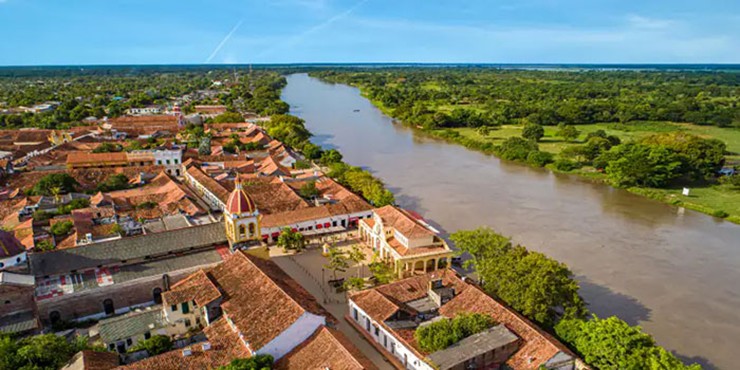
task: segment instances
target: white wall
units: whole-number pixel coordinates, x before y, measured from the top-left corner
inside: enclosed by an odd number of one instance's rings
[[[282,357],[309,338],[320,326],[325,325],[325,318],[305,311],[293,324],[271,341],[261,348],[256,351],[257,354],[269,354],[273,356],[276,361]]]
[[[25,263],[25,262],[27,258],[27,253],[25,252],[20,253],[20,254],[3,259],[0,259],[0,268],[4,268],[6,267],[19,265]]]
[[[406,362],[406,368],[414,370],[434,370],[431,366],[415,355],[413,351],[408,348],[399,340],[370,317],[351,300],[348,300],[349,310],[349,314],[352,320],[375,340],[381,347],[385,348],[387,352],[381,353],[385,356],[390,356],[393,347],[393,356],[402,363]],[[367,330],[366,320],[370,320],[370,331]],[[379,327],[379,334],[375,336],[375,326]],[[355,321],[355,309],[357,312],[357,318]],[[386,342],[383,338],[387,338]]]

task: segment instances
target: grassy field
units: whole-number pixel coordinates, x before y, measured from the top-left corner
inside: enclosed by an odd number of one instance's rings
[[[576,126],[581,133],[578,139],[573,142],[566,142],[557,136],[557,127],[545,127],[545,135],[539,144],[541,150],[558,155],[564,148],[584,143],[587,133],[602,129],[610,135],[617,135],[623,142],[641,138],[660,132],[683,131],[705,137],[710,137],[719,139],[726,143],[729,154],[727,156],[729,164],[740,164],[740,130],[715,127],[711,126],[699,126],[687,124],[678,124],[667,122],[641,122],[626,124],[600,124],[582,125]],[[715,185],[690,189],[690,196],[681,196],[681,189],[630,188],[629,191],[677,206],[681,206],[716,216],[727,214],[727,219],[736,223],[740,223],[740,190],[732,189],[727,186]],[[488,136],[481,136],[474,128],[460,128],[454,129],[467,139],[479,142],[490,142],[494,144],[499,144],[507,138],[515,136],[521,136],[521,125],[506,125],[497,130],[491,130]],[[605,176],[593,171],[592,168],[585,167],[573,173],[594,179],[604,180]]]

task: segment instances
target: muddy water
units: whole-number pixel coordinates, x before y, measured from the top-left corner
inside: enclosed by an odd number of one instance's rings
[[[601,317],[616,315],[632,324],[640,324],[663,345],[684,359],[700,362],[708,368],[737,368],[737,351],[740,347],[740,226],[688,210],[682,210],[602,185],[502,161],[496,158],[422,136],[393,123],[352,87],[326,84],[302,74],[290,75],[282,98],[291,105],[291,113],[302,117],[315,135],[313,141],[326,147],[339,148],[348,163],[369,169],[383,180],[395,194],[400,205],[421,213],[447,233],[486,225],[533,249],[543,252],[569,265],[582,283],[582,292],[592,311]]]

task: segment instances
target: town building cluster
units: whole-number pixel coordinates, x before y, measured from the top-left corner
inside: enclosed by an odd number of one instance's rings
[[[393,206],[376,208],[310,163],[284,144],[270,137],[255,121],[194,125],[176,111],[165,114],[156,106],[130,110],[129,115],[63,131],[35,130],[0,131],[0,298],[0,332],[27,335],[53,331],[62,324],[98,321],[90,335],[112,353],[81,352],[74,357],[69,368],[107,368],[146,369],[214,369],[238,358],[269,354],[275,359],[275,369],[373,369],[377,368],[338,327],[339,320],[347,320],[397,367],[412,369],[461,369],[509,367],[515,369],[575,369],[581,362],[550,335],[454,273],[451,250],[435,229],[418,214]],[[390,267],[397,282],[350,294],[346,319],[332,316],[307,290],[270,260],[270,250],[284,233],[298,233],[310,240],[352,233],[365,248]],[[439,353],[424,353],[413,342],[413,330],[436,317],[451,317],[464,311],[491,315],[498,325]],[[176,349],[154,356],[130,351],[140,342],[160,334],[173,338]],[[198,113],[215,116],[226,111],[224,106],[196,106]]]

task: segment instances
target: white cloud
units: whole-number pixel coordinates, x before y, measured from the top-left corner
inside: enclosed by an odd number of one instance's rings
[[[630,26],[638,29],[661,30],[670,28],[677,25],[678,22],[673,20],[653,18],[646,17],[634,14],[627,15],[627,22]]]

